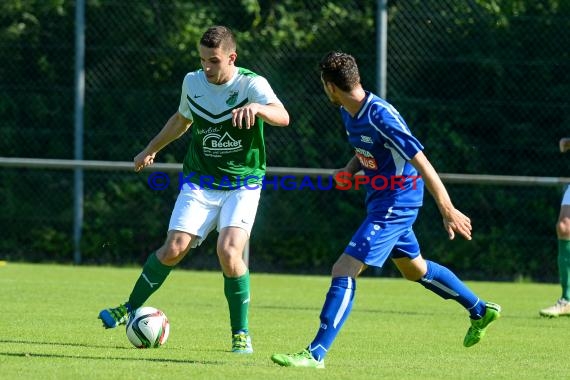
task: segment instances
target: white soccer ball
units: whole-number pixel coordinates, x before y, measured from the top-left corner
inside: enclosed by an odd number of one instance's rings
[[[136,309],[130,316],[129,320],[126,327],[126,334],[130,342],[137,348],[155,348],[165,344],[168,338],[170,326],[167,317],[161,310],[149,306]]]

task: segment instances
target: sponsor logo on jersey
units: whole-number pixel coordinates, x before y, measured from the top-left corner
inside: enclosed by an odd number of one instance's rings
[[[226,103],[228,106],[232,106],[236,104],[238,95],[240,93],[237,91],[231,91],[227,100],[226,99]]]
[[[356,147],[355,150],[355,154],[359,161],[362,166],[363,167],[367,169],[374,170],[378,169],[378,166],[376,161],[372,154],[368,151],[361,148]]]
[[[361,136],[361,140],[363,143],[372,144],[373,142],[372,138],[368,136],[362,135]]]
[[[210,133],[204,136],[203,141],[203,148],[205,156],[216,157],[221,157],[221,155],[235,152],[243,150],[242,144],[242,140],[236,140],[232,138],[228,132],[221,136],[219,133]]]
[[[359,154],[364,157],[368,157],[373,158],[373,154],[370,152],[366,150],[361,148],[355,147],[355,151],[358,155]]]
[[[223,127],[221,126],[213,126],[208,128],[202,129],[197,129],[195,133],[198,135],[211,134],[218,133],[216,132],[221,132]]]

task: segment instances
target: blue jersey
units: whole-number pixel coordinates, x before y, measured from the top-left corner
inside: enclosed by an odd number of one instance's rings
[[[368,212],[385,211],[392,207],[418,207],[422,206],[424,184],[417,171],[408,161],[424,148],[422,144],[413,136],[404,120],[397,110],[386,101],[371,93],[366,92],[366,100],[357,114],[353,118],[344,108],[340,107],[341,114],[346,130],[349,142],[355,148],[355,155],[359,160],[365,176],[370,180],[364,185],[366,189],[366,206]]]

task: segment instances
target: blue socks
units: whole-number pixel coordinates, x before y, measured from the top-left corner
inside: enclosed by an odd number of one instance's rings
[[[356,288],[355,279],[348,277],[337,277],[333,278],[320,315],[320,326],[316,336],[307,349],[317,361],[323,360],[337,335],[351,311]],[[428,289],[445,299],[453,299],[463,306],[469,312],[472,319],[480,319],[485,313],[486,307],[484,301],[479,299],[454,273],[447,268],[434,262],[426,260],[427,266],[427,272],[418,282]]]
[[[323,360],[351,310],[353,302],[356,285],[355,280],[349,277],[337,277],[332,279],[331,285],[320,315],[320,326],[315,338],[311,343],[308,348],[311,353],[316,360]]]
[[[430,290],[445,299],[452,299],[458,302],[469,312],[472,319],[480,319],[485,313],[486,307],[484,301],[479,299],[452,271],[441,265],[431,261],[426,260],[427,266],[427,272],[418,282],[426,288]]]

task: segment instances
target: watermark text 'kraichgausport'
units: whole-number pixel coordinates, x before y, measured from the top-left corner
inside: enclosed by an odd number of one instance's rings
[[[214,190],[232,190],[240,188],[251,190],[262,189],[290,191],[308,190],[315,191],[326,191],[334,189],[343,191],[352,190],[358,190],[364,186],[368,186],[377,191],[388,190],[402,190],[410,186],[415,191],[418,186],[417,182],[422,177],[418,175],[409,176],[395,175],[388,176],[382,175],[371,176],[356,174],[354,175],[348,172],[339,172],[334,175],[314,176],[279,175],[261,176],[248,175],[243,177],[237,176],[232,181],[228,176],[217,180],[214,176],[197,174],[192,172],[188,174],[180,172],[175,175],[170,175],[165,172],[153,172],[148,175],[147,183],[151,190],[162,191],[167,189],[171,186],[176,186],[179,191],[185,186],[191,190],[209,189]]]

